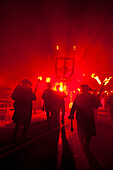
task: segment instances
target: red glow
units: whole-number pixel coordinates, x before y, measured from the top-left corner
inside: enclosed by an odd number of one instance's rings
[[[76,50],[76,46],[73,46],[73,50]]]

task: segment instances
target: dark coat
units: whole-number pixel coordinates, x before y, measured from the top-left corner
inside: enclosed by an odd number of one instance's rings
[[[110,112],[111,118],[113,121],[113,94],[111,94],[108,98],[107,103],[110,107]]]
[[[51,107],[49,108],[53,107],[53,106],[55,103],[54,99],[55,101],[55,94],[53,90],[51,89],[47,89],[43,92],[42,97],[43,101],[44,99],[45,107]]]
[[[78,130],[81,128],[84,133],[90,136],[95,136],[96,134],[95,125],[94,112],[93,108],[98,108],[99,105],[98,102],[93,94],[91,94],[88,92],[84,94],[82,93],[83,94],[78,94],[75,99],[71,110],[70,115],[73,115],[76,109],[76,115]]]
[[[60,115],[60,108],[62,112],[64,115],[65,113],[65,98],[67,97],[66,94],[66,93],[58,91],[55,91],[55,102],[56,108]]]
[[[14,107],[15,111],[13,116],[12,118],[14,123],[23,124],[21,125],[26,125],[26,124],[28,125],[30,123],[32,114],[32,100],[36,100],[36,97],[34,93],[33,95],[32,89],[29,87],[24,87],[24,86],[19,84],[14,90],[11,97],[12,97],[13,100],[15,100]]]
[[[55,94],[56,99],[59,103],[61,105],[65,104],[65,102],[66,94],[64,92],[56,91]]]

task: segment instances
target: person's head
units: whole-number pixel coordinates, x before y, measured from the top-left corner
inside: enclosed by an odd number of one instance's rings
[[[82,86],[81,84],[82,92],[85,92],[92,91],[92,90],[87,84],[83,84]]]
[[[60,91],[60,85],[58,85],[60,84],[56,85],[56,90],[59,91]]]
[[[51,89],[52,87],[52,85],[49,81],[47,84],[48,89]]]
[[[32,87],[31,86],[32,84],[28,79],[24,79],[21,81],[20,82],[22,85],[27,87],[28,86]]]

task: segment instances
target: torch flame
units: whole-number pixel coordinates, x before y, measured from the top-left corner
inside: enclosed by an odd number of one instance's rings
[[[95,73],[92,73],[91,78],[93,78],[97,80],[98,84],[101,84],[101,82],[98,76],[95,76]]]
[[[70,102],[69,104],[69,108],[72,108],[73,102]]]
[[[76,50],[76,46],[73,46],[73,50]]]
[[[64,87],[62,82],[60,82],[59,85],[60,85],[60,89],[58,89],[62,92],[66,90],[66,86],[64,84]]]
[[[51,78],[50,80],[50,77],[47,77],[46,80],[46,82],[50,82]]]
[[[56,90],[56,86],[59,85],[60,85],[59,91],[60,90],[62,93],[64,91],[66,94],[66,85],[62,85],[64,84],[61,82],[59,83],[55,83],[55,88],[54,86],[53,90]]]
[[[82,90],[79,88],[76,89],[80,92]]]
[[[105,78],[103,82],[104,84],[104,85],[108,84],[108,83],[112,77],[108,77],[110,78]]]
[[[59,46],[57,44],[56,49],[59,50]]]
[[[99,84],[102,84],[98,76],[97,75],[96,77],[94,72],[91,76],[92,78],[96,79]],[[108,77],[106,77],[103,82],[104,87],[107,83],[108,85],[108,83],[112,77],[106,78]]]
[[[59,90],[62,92],[63,91],[63,87],[61,85]]]
[[[38,76],[38,80],[42,80],[42,79],[41,75],[39,78]]]

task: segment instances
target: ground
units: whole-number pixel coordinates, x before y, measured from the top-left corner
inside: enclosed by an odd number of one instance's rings
[[[113,169],[113,138],[111,124],[111,119],[108,111],[98,111],[97,115],[96,124],[96,128],[97,136],[92,138],[89,151],[84,149],[81,144],[78,137],[76,122],[76,119],[74,119],[74,130],[75,131],[71,132],[70,127],[70,120],[67,118],[70,112],[66,112],[65,119],[65,126],[60,125],[60,128],[57,127],[53,129],[48,129],[48,126],[46,118],[45,112],[39,111],[32,116],[32,121],[28,133],[31,137],[31,139],[27,141],[22,141],[22,126],[19,131],[17,138],[17,142],[13,145],[12,138],[12,134],[14,129],[14,125],[11,120],[6,123],[2,121],[0,129],[0,134],[1,138],[0,143],[0,156],[1,160],[0,162],[2,169],[10,168],[13,169],[52,169],[52,170],[57,169],[75,169],[82,170],[102,169],[109,170]]]

